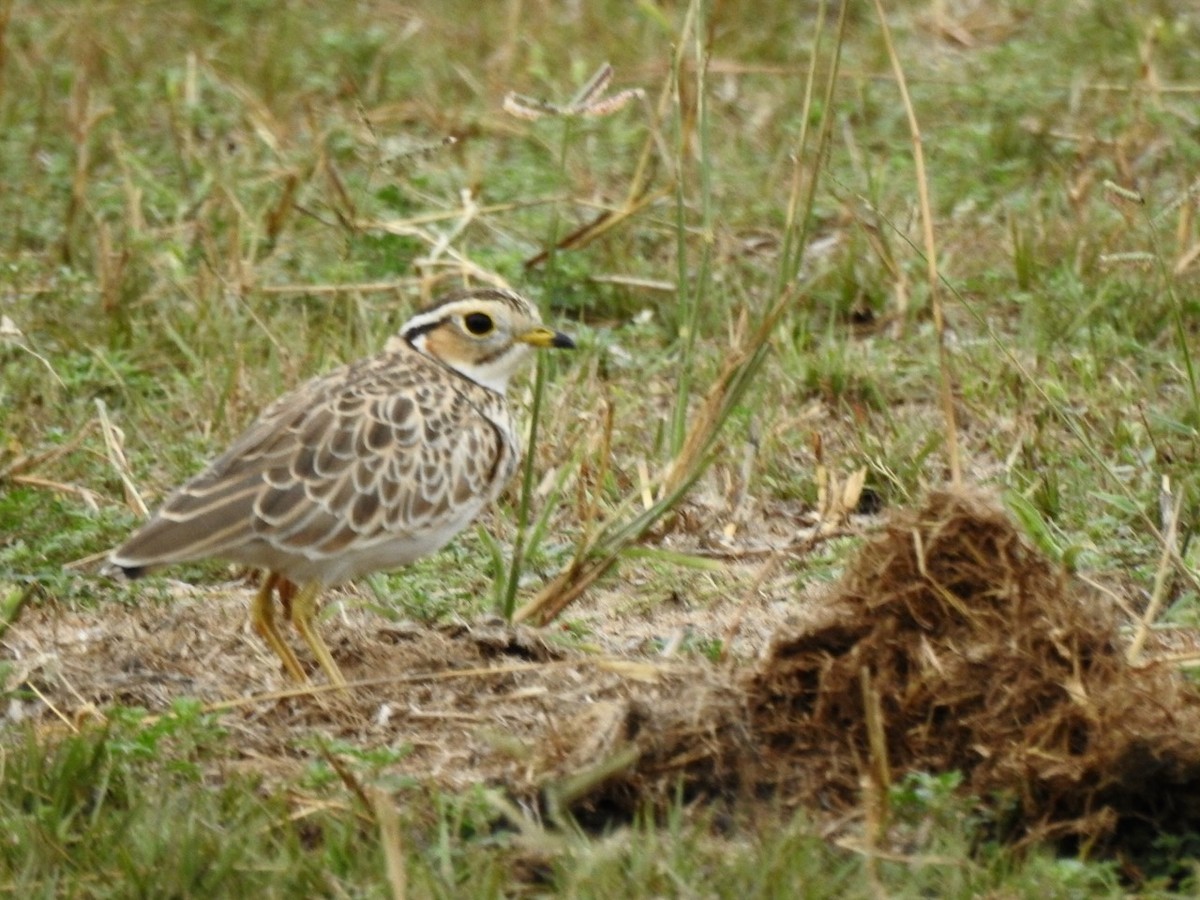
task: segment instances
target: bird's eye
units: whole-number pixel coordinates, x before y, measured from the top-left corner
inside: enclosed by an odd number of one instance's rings
[[[488,315],[484,313],[470,313],[465,316],[463,321],[466,328],[470,333],[478,336],[482,336],[491,332],[494,328],[494,324],[492,318]]]

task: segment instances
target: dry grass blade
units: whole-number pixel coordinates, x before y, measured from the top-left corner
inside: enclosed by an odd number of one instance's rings
[[[1173,558],[1178,555],[1178,524],[1184,497],[1182,491],[1178,492],[1172,506],[1169,482],[1164,478],[1163,496],[1160,501],[1164,507],[1164,520],[1162,548],[1159,564],[1156,570],[1151,598],[1146,610],[1138,620],[1136,630],[1126,654],[1126,660],[1131,666],[1139,663],[1151,629],[1163,608],[1170,579]]]
[[[615,776],[630,770],[640,760],[641,750],[636,744],[628,744],[609,756],[581,770],[554,781],[542,788],[549,816],[556,823],[566,823],[569,809],[577,800],[593,793],[598,787]]]
[[[638,185],[643,191],[636,196],[629,196],[619,209],[602,211],[592,219],[561,238],[554,246],[554,250],[579,249],[599,238],[652,204],[669,195],[672,189],[670,186],[653,191],[644,185]],[[534,268],[543,263],[549,258],[551,251],[547,248],[528,258],[523,264],[526,269]]]
[[[7,344],[17,347],[30,355],[45,367],[58,386],[65,389],[66,385],[58,374],[48,359],[33,348],[22,331],[8,315],[0,315],[0,347]]]
[[[363,807],[369,810],[373,808],[373,798],[368,794],[368,790],[346,764],[323,743],[319,743],[317,749],[321,757],[334,771],[347,789],[359,800]]]
[[[864,665],[860,670],[860,682],[867,737],[867,757],[861,779],[865,817],[863,835],[868,879],[875,896],[884,897],[879,877],[877,851],[882,838],[886,833],[890,816],[888,797],[891,786],[891,778],[882,708],[878,691],[872,683],[870,669]]]
[[[673,510],[691,486],[703,473],[711,460],[711,451],[732,410],[742,398],[766,356],[768,343],[778,319],[794,299],[793,291],[787,290],[782,293],[748,338],[743,341],[709,390],[687,433],[681,449],[665,468],[659,479],[660,487],[656,501],[637,515],[628,518],[628,510],[638,507],[642,490],[634,489],[608,520],[581,543],[572,561],[514,615],[517,622],[529,620],[541,625],[551,621],[615,564],[621,553],[641,539],[648,530]]]
[[[124,490],[127,505],[142,518],[147,518],[150,513],[134,482],[131,469],[123,451],[123,437],[113,425],[108,415],[107,408],[102,400],[96,399],[95,403],[109,461],[121,481]]]
[[[407,872],[405,864],[403,841],[398,817],[394,803],[388,793],[376,787],[371,787],[368,792],[374,814],[379,826],[380,838],[385,860],[387,879],[393,900],[403,900],[407,895]]]
[[[933,217],[920,128],[907,86],[906,79],[891,34],[881,0],[874,1],[883,37],[909,126],[914,158],[929,294],[938,342],[941,405],[945,422],[948,462],[951,483],[957,486],[962,485],[962,472],[956,414],[954,404],[953,376],[947,347],[944,314],[940,291],[940,278],[937,262],[937,248],[933,228]]]

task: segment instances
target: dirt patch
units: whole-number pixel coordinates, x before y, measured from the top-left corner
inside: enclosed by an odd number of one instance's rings
[[[46,701],[9,707],[8,719],[31,718],[51,726],[118,703],[162,711],[182,695],[219,705],[241,764],[267,778],[292,779],[317,756],[312,738],[318,734],[365,750],[395,749],[384,771],[451,789],[487,782],[551,812],[566,807],[585,820],[610,820],[677,796],[734,803],[759,802],[842,815],[862,806],[864,780],[896,779],[908,771],[964,773],[965,789],[1004,808],[1005,838],[1074,838],[1114,846],[1153,834],[1200,830],[1200,696],[1170,664],[1129,665],[1118,612],[1103,594],[1070,577],[1032,549],[996,503],[977,494],[942,492],[918,511],[896,513],[849,565],[847,574],[761,647],[757,659],[727,666],[663,659],[642,650],[648,642],[614,635],[605,652],[558,646],[553,631],[487,625],[383,626],[374,614],[348,607],[321,625],[346,676],[361,683],[351,693],[289,694],[276,660],[247,629],[245,589],[186,593],[168,605],[109,606],[100,613],[31,609],[4,642],[14,666],[8,683],[33,685]],[[757,635],[776,607],[741,598],[718,612]]]
[[[253,588],[238,583],[213,591],[173,583],[170,599],[86,610],[47,606],[30,608],[4,638],[4,655],[11,664],[6,688],[29,687],[37,699],[11,700],[0,719],[11,725],[26,722],[53,735],[99,720],[114,704],[165,714],[179,698],[195,698],[219,713],[231,757],[219,761],[221,772],[236,768],[288,789],[322,756],[321,745],[347,748],[349,756],[395,762],[367,765],[370,775],[453,791],[490,783],[518,796],[535,798],[552,773],[567,771],[581,752],[597,760],[619,742],[612,716],[616,710],[674,708],[677,697],[704,683],[728,691],[725,675],[706,662],[653,655],[644,620],[606,647],[572,648],[556,641],[558,629],[509,628],[495,621],[455,622],[436,627],[388,623],[344,596],[321,624],[322,633],[353,688],[347,694],[329,690],[314,667],[314,689],[306,692],[287,679],[277,659],[253,632],[246,613]],[[302,660],[308,661],[304,646],[291,634]],[[647,648],[616,653],[612,646]]]

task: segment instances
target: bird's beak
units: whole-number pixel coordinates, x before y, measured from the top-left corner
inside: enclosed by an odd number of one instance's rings
[[[567,335],[542,326],[531,329],[517,336],[516,340],[538,348],[574,349],[577,344]]]

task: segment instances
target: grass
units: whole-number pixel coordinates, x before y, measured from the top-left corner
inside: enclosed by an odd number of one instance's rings
[[[730,521],[747,542],[818,503],[818,466],[844,477],[861,468],[884,509],[909,504],[950,474],[939,379],[951,374],[964,479],[996,488],[1040,547],[1069,567],[1150,593],[1162,553],[1162,479],[1183,496],[1180,549],[1163,619],[1195,629],[1200,389],[1195,371],[1197,230],[1191,193],[1200,163],[1191,112],[1199,21],[1187,4],[1005,0],[973,11],[912,1],[884,5],[921,136],[933,243],[923,232],[910,129],[873,4],[845,4],[845,27],[788,3],[658,5],[513,3],[481,16],[477,4],[116,3],[0,3],[0,166],[0,596],[51,609],[162,601],[160,586],[132,592],[92,579],[90,562],[124,535],[139,516],[99,424],[98,400],[121,432],[129,482],[150,505],[229,441],[266,401],[311,374],[374,351],[421,300],[465,278],[502,277],[532,297],[582,345],[513,391],[524,408],[541,404],[529,468],[476,533],[407,572],[377,577],[357,602],[427,623],[522,607],[547,584],[600,587],[629,618],[653,618],[658,600],[682,593],[701,611],[747,589],[755,575],[731,565],[713,581],[698,560]],[[374,811],[328,770],[304,786],[246,777],[222,752],[221,724],[185,707],[161,735],[116,704],[106,727],[56,735],[11,722],[4,740],[0,889],[26,896],[226,893],[386,895],[385,851]],[[1077,895],[1121,892],[1110,864],[991,848],[959,798],[939,795],[914,814],[915,852],[892,863],[834,844],[801,815],[768,825],[686,807],[592,837],[514,831],[483,795],[390,784],[400,799],[399,844],[412,895],[782,895],[799,883],[813,895]],[[646,91],[613,114],[524,121],[502,111],[508,91],[561,104],[607,59],[616,69],[614,88]],[[837,574],[855,543],[845,539],[791,562],[768,588],[777,599]],[[580,596],[555,638],[583,643],[607,627]],[[723,653],[720,629],[686,636],[683,652],[707,660]],[[175,573],[200,585],[226,573],[208,564]],[[940,359],[931,283],[945,312],[945,357]],[[669,533],[661,554],[628,549]],[[932,247],[942,282],[931,282],[926,257]]]
[[[245,776],[229,774],[219,786],[203,784],[200,763],[222,762],[221,727],[182,703],[174,712],[151,723],[130,710],[113,715],[109,725],[56,742],[50,750],[30,736],[8,749],[0,810],[10,827],[1,852],[5,892],[21,896],[241,895],[251,891],[268,896],[324,895],[385,896],[383,849],[369,809],[326,770],[279,793]],[[399,832],[409,889],[414,896],[503,896],[518,893],[645,897],[685,894],[702,888],[717,895],[872,897],[876,885],[902,896],[968,896],[1002,888],[1011,896],[1122,896],[1114,870],[1109,865],[1072,863],[1036,851],[1017,864],[999,848],[970,849],[960,821],[969,810],[940,783],[927,779],[897,787],[897,802],[909,829],[932,831],[920,860],[885,863],[872,873],[864,854],[833,845],[804,819],[773,815],[770,821],[722,821],[678,807],[661,819],[651,816],[593,838],[512,829],[499,817],[486,791],[447,797],[412,785],[388,785],[399,799]],[[347,765],[368,772],[376,762],[347,756]]]

